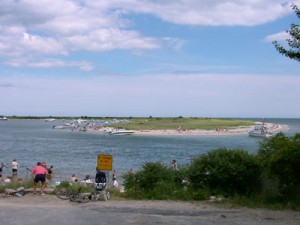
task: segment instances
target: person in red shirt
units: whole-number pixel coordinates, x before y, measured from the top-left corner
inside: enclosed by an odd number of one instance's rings
[[[33,187],[34,195],[36,195],[36,190],[37,184],[40,180],[42,182],[41,193],[41,195],[45,195],[44,191],[46,184],[46,176],[48,173],[46,169],[42,165],[40,161],[39,163],[38,161],[37,166],[35,166],[31,173],[32,178],[34,182]]]

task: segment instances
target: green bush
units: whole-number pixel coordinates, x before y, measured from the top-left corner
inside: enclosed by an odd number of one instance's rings
[[[124,175],[124,185],[127,197],[130,197],[138,199],[144,199],[142,198],[151,199],[187,199],[188,195],[184,189],[182,184],[182,179],[181,177],[183,173],[180,170],[176,171],[159,163],[148,162],[144,164],[142,169],[135,174],[128,174],[130,173]]]
[[[277,135],[269,139],[265,139],[261,144],[257,156],[258,160],[260,161],[263,168],[263,179],[273,183],[273,189],[276,188],[276,190],[271,193],[267,191],[267,194],[276,195],[280,195],[288,197],[300,197],[300,155],[300,134],[297,134],[291,137],[287,137],[282,133],[278,133]]]
[[[255,193],[255,192],[259,186],[259,176],[260,170],[254,156],[243,150],[236,150],[219,149],[208,152],[193,159],[190,169],[190,181],[194,192],[199,192],[199,189],[209,190],[212,195],[216,195],[221,194],[227,196],[232,196],[236,194],[247,195]]]
[[[300,134],[290,137],[288,137],[281,133],[260,143],[259,152],[255,155],[250,154],[246,151],[237,149],[229,150],[225,149],[217,149],[195,157],[190,165],[181,167],[176,171],[159,163],[153,163],[149,162],[145,163],[141,170],[134,174],[126,174],[124,177],[124,183],[125,190],[124,197],[136,199],[159,199],[182,200],[203,200],[207,199],[212,195],[231,196],[229,203],[254,207],[283,208],[300,210],[300,181],[299,177],[300,171]],[[183,186],[182,180],[186,180],[188,182]]]

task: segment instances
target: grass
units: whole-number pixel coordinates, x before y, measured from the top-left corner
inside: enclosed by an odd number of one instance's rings
[[[253,121],[238,119],[232,119],[210,118],[189,118],[178,117],[174,118],[129,118],[127,124],[114,124],[108,126],[115,127],[122,127],[123,129],[134,130],[161,130],[168,129],[175,130],[179,128],[179,127],[183,130],[192,130],[199,129],[210,130],[218,128],[227,129],[244,126],[250,126],[254,124]]]

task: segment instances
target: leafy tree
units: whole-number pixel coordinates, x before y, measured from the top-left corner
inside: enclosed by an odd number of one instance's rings
[[[278,41],[274,41],[273,43],[275,47],[279,52],[280,53],[290,58],[295,60],[300,61],[300,25],[295,24],[291,24],[291,29],[286,31],[291,37],[291,39],[286,39],[287,44],[292,48],[288,50],[278,43]],[[295,5],[293,3],[292,8],[300,20],[300,12],[299,8]]]
[[[265,139],[261,144],[257,156],[269,178],[274,180],[278,178],[279,184],[278,188],[281,195],[287,195],[292,196],[296,194],[300,194],[300,138],[300,134],[297,134],[291,137],[287,137],[282,133],[280,133],[275,136],[269,139]]]
[[[249,194],[254,192],[258,186],[258,180],[260,172],[259,167],[255,159],[255,156],[251,155],[247,152],[242,150],[229,150],[225,149],[218,149],[199,156],[194,159],[190,167],[190,179],[193,190],[202,189],[209,189],[212,194],[222,194],[226,195],[243,194]]]

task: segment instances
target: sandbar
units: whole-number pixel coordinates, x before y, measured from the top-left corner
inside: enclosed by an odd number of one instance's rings
[[[174,130],[167,130],[169,129],[161,130],[134,130],[134,133],[131,135],[153,136],[214,136],[235,135],[248,135],[248,132],[254,128],[254,126],[240,126],[242,127],[237,127],[229,129],[203,130],[205,129],[186,130],[182,129]],[[287,130],[289,129],[287,125],[276,124],[270,123],[265,123],[265,127],[266,126],[268,131],[272,133],[276,133]],[[98,130],[102,132],[106,132],[114,128],[104,127]],[[259,124],[259,122],[256,123]]]

